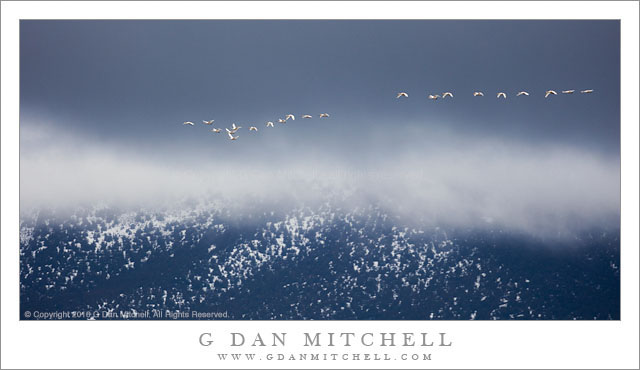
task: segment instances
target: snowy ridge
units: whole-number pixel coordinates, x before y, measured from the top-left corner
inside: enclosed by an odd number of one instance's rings
[[[397,218],[374,206],[345,208],[327,203],[314,207],[296,207],[285,212],[259,211],[230,218],[231,211],[217,204],[198,203],[195,207],[178,209],[122,211],[106,207],[77,210],[70,218],[52,215],[24,216],[21,225],[21,301],[25,308],[99,309],[114,312],[125,309],[202,310],[231,310],[235,319],[264,318],[381,318],[446,319],[595,318],[617,317],[615,311],[585,309],[585,299],[603,300],[619,280],[618,234],[589,234],[582,236],[581,243],[595,246],[584,250],[584,254],[548,261],[539,253],[503,256],[511,249],[499,246],[512,240],[518,243],[531,243],[527,238],[509,236],[498,230],[479,233],[402,225]],[[566,264],[601,264],[607,275],[591,276],[579,269],[567,270]],[[570,291],[562,308],[555,305],[564,290]],[[547,293],[550,286],[559,293]]]

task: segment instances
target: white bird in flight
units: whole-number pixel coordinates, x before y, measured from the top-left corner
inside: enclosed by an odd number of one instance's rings
[[[231,129],[225,128],[231,141],[235,140],[240,136],[233,136],[241,127],[233,123]],[[284,124],[290,118],[295,121],[295,117],[293,114],[289,114],[283,119],[278,119],[278,122]],[[551,95],[558,95],[556,91],[552,90],[547,90],[545,93],[545,98],[547,98]],[[441,95],[443,99],[447,97],[453,97],[452,92],[446,92]],[[441,96],[437,94],[433,95],[431,94],[427,97],[432,100],[436,100]],[[210,120],[202,120],[203,124],[210,125],[214,124],[214,119]],[[396,98],[404,97],[408,98],[408,94],[405,92],[398,93]],[[521,91],[516,94],[516,96],[523,96],[521,95],[529,96],[529,93],[525,91]],[[498,92],[497,98],[503,97],[502,98],[506,99],[506,93],[502,92]],[[587,89],[585,90],[580,90],[580,93],[593,93],[594,89]],[[575,90],[562,90],[562,94],[571,94],[575,92]],[[475,91],[472,96],[484,96],[483,92],[479,91]],[[329,113],[323,113],[319,114],[319,118],[329,117]],[[269,120],[266,124],[267,127],[274,127],[274,123]],[[212,132],[217,133],[221,132],[221,128],[212,128]],[[306,114],[301,116],[304,119],[312,119],[311,115]],[[195,124],[190,121],[186,121],[182,124],[194,126]],[[258,131],[258,127],[252,126],[248,129],[251,131]]]

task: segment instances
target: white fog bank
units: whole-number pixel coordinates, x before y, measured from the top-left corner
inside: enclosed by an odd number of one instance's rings
[[[344,207],[376,204],[399,216],[463,226],[491,225],[536,232],[566,228],[587,228],[609,222],[617,222],[620,206],[620,180],[619,161],[614,158],[605,158],[580,149],[550,148],[542,150],[521,145],[470,141],[465,145],[430,147],[428,151],[419,149],[405,151],[397,157],[381,156],[357,165],[339,154],[282,156],[271,161],[248,161],[229,158],[203,159],[191,154],[184,156],[184,161],[174,160],[180,153],[162,152],[141,156],[125,150],[96,145],[75,145],[69,142],[45,146],[30,145],[22,149],[20,161],[20,191],[21,209],[103,203],[121,205],[165,206],[186,198],[215,197],[237,208],[254,207],[256,198],[285,206],[322,202],[327,199],[344,199]]]

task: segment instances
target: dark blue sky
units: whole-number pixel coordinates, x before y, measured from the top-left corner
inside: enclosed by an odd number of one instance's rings
[[[232,149],[254,154],[267,150],[285,155],[315,148],[320,152],[367,153],[399,150],[428,141],[431,132],[446,131],[454,137],[496,140],[533,146],[546,143],[578,147],[607,156],[619,156],[620,88],[620,30],[618,21],[401,21],[20,21],[21,127],[37,127],[44,125],[103,143],[162,151],[210,150],[219,155],[229,152],[229,144],[240,144]],[[240,130],[241,140],[234,143],[206,132],[201,119],[215,119],[218,127],[236,122],[245,127],[253,123],[262,130],[256,135]],[[267,133],[263,123],[289,114],[329,112],[331,120],[296,122]],[[544,100],[545,89],[596,89],[594,94],[561,95]],[[454,99],[434,102],[425,99],[428,93],[454,92]],[[515,98],[515,93],[523,88],[532,94],[527,98]],[[410,93],[408,100],[394,99],[398,90]],[[494,97],[499,90],[510,94],[505,102]],[[186,119],[200,124],[193,128],[180,125]],[[471,97],[474,90],[485,91],[485,98]]]

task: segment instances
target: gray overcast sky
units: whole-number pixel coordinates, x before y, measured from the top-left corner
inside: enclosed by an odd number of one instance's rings
[[[379,199],[401,213],[420,216],[430,212],[459,222],[489,218],[514,227],[534,228],[542,222],[555,227],[566,224],[601,223],[604,216],[616,223],[619,215],[620,33],[619,21],[21,21],[21,200],[23,204],[56,201],[151,198],[149,202],[211,189],[237,202],[254,192],[270,199],[317,199],[328,189],[359,192],[363,199]],[[216,119],[215,127],[228,127],[233,121],[244,127],[237,142],[209,132],[202,119]],[[315,115],[311,120],[299,120],[268,129],[263,125],[289,113]],[[543,97],[546,89],[595,89],[595,93]],[[453,91],[454,98],[432,102],[426,94]],[[532,96],[515,98],[516,91],[528,90]],[[398,91],[409,92],[409,99],[395,99]],[[495,99],[499,90],[509,94],[506,100]],[[474,90],[485,91],[485,98],[472,97]],[[248,125],[258,125],[260,132],[248,133]],[[332,114],[328,120],[316,117],[322,111]],[[184,120],[196,121],[196,127],[182,126]],[[328,188],[314,187],[324,180]],[[354,179],[358,171],[368,175]]]
[[[252,143],[250,151],[288,147],[292,150],[316,148],[323,151],[373,150],[371,137],[384,138],[388,132],[387,149],[411,144],[421,134],[432,137],[431,133],[444,130],[460,138],[488,138],[535,145],[546,142],[588,148],[603,155],[619,155],[620,44],[619,21],[21,21],[21,124],[23,128],[45,124],[98,141],[142,148],[170,150],[205,148],[221,155],[229,150],[225,142],[216,147],[204,127],[188,128],[180,126],[186,120],[215,119],[218,126],[255,124],[262,129],[265,122],[289,114],[331,112],[331,120],[302,122],[249,137],[249,133],[240,131],[245,143]],[[595,88],[595,94],[543,98],[545,89],[582,89]],[[454,100],[433,102],[426,99],[427,93],[454,92]],[[408,91],[410,99],[395,100],[396,91]],[[515,91],[529,90],[531,97],[515,99]],[[494,98],[498,90],[510,94],[506,102]],[[472,97],[473,90],[483,90],[487,95],[482,99]],[[402,135],[416,128],[416,135]]]

